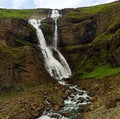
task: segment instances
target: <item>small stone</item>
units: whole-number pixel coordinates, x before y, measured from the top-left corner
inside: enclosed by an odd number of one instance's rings
[[[18,117],[17,119],[28,119],[28,115],[25,113],[21,113]]]
[[[60,109],[60,105],[55,105],[54,110],[57,111]]]
[[[61,107],[64,105],[64,101],[61,101],[57,104]]]
[[[61,114],[62,115],[67,117],[68,116],[68,112],[66,111],[62,111]]]
[[[67,95],[65,94],[62,96],[65,100],[67,97]]]
[[[23,108],[22,107],[21,112],[25,112],[25,108]]]

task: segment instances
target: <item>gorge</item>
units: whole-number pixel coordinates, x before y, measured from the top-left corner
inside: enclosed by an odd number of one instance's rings
[[[120,87],[119,89],[120,79],[120,17],[119,13],[120,9],[120,2],[116,0],[116,2],[100,5],[89,7],[72,9],[70,8],[60,10],[60,16],[57,10],[46,9],[20,10],[14,10],[0,9],[0,119],[17,119],[54,118],[77,119],[81,118],[86,119],[104,119],[108,118],[112,119],[120,117],[120,104],[119,106],[120,98]]]

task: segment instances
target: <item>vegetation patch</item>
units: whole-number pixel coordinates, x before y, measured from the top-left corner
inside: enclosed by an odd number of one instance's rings
[[[2,46],[0,46],[0,55],[1,53],[0,62],[1,60],[0,65],[2,66],[6,66],[8,64],[10,65],[11,63],[15,65],[17,67],[23,65],[23,61],[25,56],[29,54],[31,52],[31,48],[28,46],[19,47],[15,48],[11,48]],[[6,63],[7,61],[7,64]]]
[[[92,16],[96,14],[106,7],[108,5],[105,4],[101,4],[103,5],[100,5],[89,7],[78,8],[76,13],[76,11],[69,12],[68,15],[70,19],[75,20],[79,19],[83,20],[84,18]]]
[[[110,3],[108,4],[103,4],[94,6],[86,7],[78,8],[76,12],[76,10],[74,11],[73,9],[73,11],[68,13],[69,17],[74,18],[83,18],[89,15],[94,15],[103,11],[108,12],[109,12],[114,9],[118,6],[119,8],[119,2],[118,5],[115,3]]]
[[[0,18],[18,18],[27,19],[28,20],[30,18],[40,18],[41,15],[41,18],[45,17],[48,12],[48,9],[0,9]]]
[[[33,11],[32,9],[30,10],[31,9],[26,10],[22,10],[8,9],[0,9],[0,18],[18,18],[27,19],[32,15]]]
[[[88,73],[89,72],[84,72],[82,76],[82,78],[91,78],[102,79],[102,78],[110,76],[116,74],[120,73],[120,68],[116,68],[112,67],[109,65],[103,65],[99,66],[96,66],[93,71]]]
[[[17,43],[14,43],[18,46],[31,46],[33,45],[29,42],[25,40],[19,39],[16,38],[15,41]]]
[[[16,92],[16,90],[8,91],[8,93],[7,93],[3,91],[0,95],[0,117],[1,119],[9,117],[9,119],[18,119],[19,117],[23,118],[25,116],[21,117],[21,116],[24,112],[25,115],[29,115],[29,118],[36,118],[36,116],[39,116],[42,111],[43,113],[44,108],[46,105],[45,101],[45,97],[47,97],[49,98],[51,103],[53,103],[53,106],[62,100],[63,102],[63,99],[60,100],[60,96],[61,98],[63,94],[62,90],[64,89],[58,84],[51,84],[53,85],[45,84],[40,84],[42,85],[30,86],[25,86],[25,88],[24,90],[20,90]],[[6,116],[6,112],[10,112],[7,114]],[[5,105],[7,106],[4,106]]]

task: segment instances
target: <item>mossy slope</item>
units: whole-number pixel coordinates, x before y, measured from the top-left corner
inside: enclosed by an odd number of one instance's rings
[[[119,15],[120,7],[120,1],[119,1],[111,3],[89,7],[74,9],[65,9],[61,12],[63,12],[63,16],[59,21],[59,30],[60,42],[59,46],[62,46],[62,50],[68,61],[72,69],[75,76],[75,77],[82,78],[102,78],[118,73],[120,73],[120,43],[120,13]],[[69,33],[68,31],[69,28]]]

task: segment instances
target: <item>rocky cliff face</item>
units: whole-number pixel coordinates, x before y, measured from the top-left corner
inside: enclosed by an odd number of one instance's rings
[[[98,40],[98,38],[101,34],[104,37],[100,39],[101,40],[107,40],[107,38],[104,38],[105,35],[107,36],[108,35],[113,34],[117,31],[119,30],[120,25],[119,21],[120,17],[119,14],[119,10],[120,2],[116,2],[108,4],[95,6],[86,8],[70,9],[66,9],[62,10],[63,14],[63,15],[59,21],[59,31],[61,42],[60,46],[61,45],[73,45],[86,44],[90,42]],[[109,39],[111,39],[110,36]],[[103,34],[104,32],[105,34]]]
[[[36,45],[38,41],[37,40],[36,32],[34,28],[30,25],[29,25],[27,20],[20,19],[14,18],[9,18],[5,19],[0,19],[0,56],[1,54],[0,61],[0,90],[7,89],[9,89],[22,86],[25,85],[36,85],[41,83],[50,82],[53,80],[46,71],[44,67],[44,63],[42,61],[42,56],[38,50]]]
[[[24,44],[28,42],[29,43],[37,44],[37,38],[35,32],[35,30],[29,25],[27,20],[20,19],[16,18],[1,18],[0,21],[0,44],[3,44],[9,46],[16,47],[20,46],[25,45],[27,44]]]

